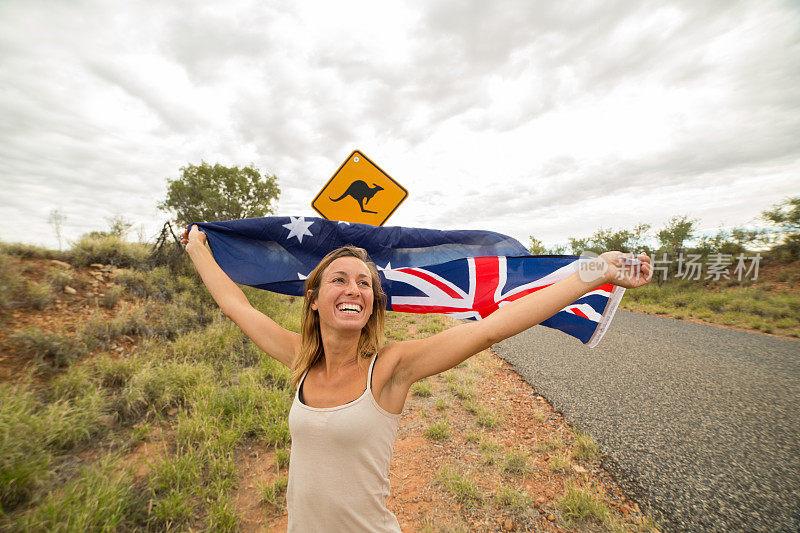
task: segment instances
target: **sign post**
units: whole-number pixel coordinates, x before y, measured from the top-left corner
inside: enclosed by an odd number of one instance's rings
[[[311,203],[313,209],[326,219],[382,226],[408,196],[408,191],[359,151],[355,149],[334,174]]]

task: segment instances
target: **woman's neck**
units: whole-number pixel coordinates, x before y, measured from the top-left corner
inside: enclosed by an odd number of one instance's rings
[[[360,332],[327,332],[323,330],[321,333],[324,356],[325,373],[328,378],[334,377],[357,362],[358,350],[358,344],[361,336]]]

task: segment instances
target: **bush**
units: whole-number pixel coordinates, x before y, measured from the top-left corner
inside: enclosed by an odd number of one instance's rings
[[[122,419],[131,420],[143,415],[147,412],[161,412],[171,407],[180,406],[198,387],[200,383],[212,381],[212,372],[210,367],[201,364],[183,363],[168,363],[164,365],[158,365],[152,362],[141,366],[138,371],[132,375],[117,401],[115,409]]]
[[[602,500],[600,491],[592,487],[581,487],[572,483],[568,483],[564,495],[558,500],[558,504],[562,511],[568,523],[581,523],[587,521],[592,521],[598,523],[603,523],[607,518],[609,512]]]
[[[28,282],[27,285],[27,301],[29,305],[35,309],[41,310],[46,308],[56,299],[50,284],[46,283]]]
[[[52,290],[61,291],[73,281],[73,272],[57,266],[52,266],[49,270],[47,276],[48,281],[53,288]]]
[[[136,243],[130,243],[115,235],[106,235],[96,236],[84,235],[76,242],[68,253],[72,263],[78,266],[87,266],[93,263],[108,264],[119,267],[142,268],[146,266],[149,254],[147,245]]]
[[[12,263],[11,259],[4,253],[0,253],[0,310],[7,309],[15,307],[19,303],[16,298],[17,293],[23,285],[23,281],[18,271]]]
[[[529,456],[525,451],[513,450],[506,454],[503,466],[503,471],[507,473],[522,475],[524,475],[528,473],[530,469],[528,462]]]
[[[94,371],[100,383],[103,387],[114,389],[120,388],[126,385],[136,369],[136,361],[127,359],[114,359],[108,354],[103,354],[95,360]]]
[[[64,260],[65,256],[63,252],[55,250],[50,250],[40,246],[20,243],[0,243],[0,251],[11,256],[23,258],[55,259]]]
[[[128,472],[120,472],[114,458],[109,456],[101,460],[98,464],[82,468],[77,478],[66,484],[61,491],[49,493],[35,510],[19,518],[16,525],[20,530],[31,531],[127,531],[137,529],[137,523],[145,519],[145,505],[142,496],[136,491],[133,476]]]
[[[467,473],[463,473],[455,469],[445,466],[441,470],[437,480],[460,504],[467,508],[471,508],[483,505],[484,497],[477,484]]]
[[[579,432],[576,435],[574,455],[577,459],[585,461],[592,461],[600,457],[600,452],[599,447],[592,437],[583,433]]]
[[[200,281],[189,277],[174,274],[166,266],[160,266],[144,271],[122,270],[118,271],[115,277],[115,281],[129,290],[133,296],[143,298],[150,298],[162,301],[170,301],[177,293],[188,292],[200,287]]]
[[[95,315],[83,326],[79,330],[77,335],[88,348],[93,349],[98,346],[102,349],[108,349],[115,340],[125,335],[132,336],[147,337],[153,334],[153,330],[147,320],[147,310],[142,307],[126,307],[113,319],[107,319],[101,314]]]
[[[91,374],[86,365],[73,365],[63,373],[55,377],[50,387],[49,394],[51,399],[54,401],[61,399],[75,399],[81,397],[97,388],[92,382]]]
[[[38,406],[32,391],[23,386],[0,383],[0,459],[0,514],[28,500],[36,489],[43,484],[49,474],[49,466],[52,460],[51,453],[41,446],[34,432],[38,425],[36,414]]]
[[[0,517],[4,509],[10,509],[30,499],[34,493],[51,475],[49,468],[53,459],[52,452],[66,450],[98,433],[102,427],[98,420],[105,410],[105,398],[95,387],[75,392],[70,399],[61,398],[52,403],[41,404],[27,385],[0,384]]]
[[[57,450],[67,450],[99,433],[102,428],[100,418],[106,411],[107,404],[105,396],[97,389],[93,387],[85,391],[80,391],[81,395],[69,400],[59,400],[44,407],[39,414],[41,423],[41,434],[37,436],[39,440],[52,449]]]
[[[57,333],[50,333],[43,331],[39,328],[34,327],[18,331],[11,335],[9,339],[12,345],[33,355],[36,364],[46,370],[54,370],[68,366],[80,356],[86,354],[86,349],[83,344],[68,336]]]
[[[119,300],[123,292],[122,288],[118,286],[112,286],[108,287],[106,291],[100,299],[99,304],[104,307],[110,309],[114,308]]]
[[[203,303],[199,298],[192,294],[182,293],[172,302],[161,307],[160,312],[153,326],[153,334],[166,339],[173,339],[180,335],[210,324],[214,318],[220,316],[219,310]]]

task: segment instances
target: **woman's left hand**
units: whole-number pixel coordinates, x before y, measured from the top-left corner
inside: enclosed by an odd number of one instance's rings
[[[632,253],[624,253],[617,251],[610,251],[600,255],[598,259],[603,260],[606,264],[605,279],[609,283],[626,288],[635,288],[646,284],[652,279],[652,271],[651,258],[644,253],[640,253],[637,257]],[[630,264],[628,261],[638,259],[642,264]]]

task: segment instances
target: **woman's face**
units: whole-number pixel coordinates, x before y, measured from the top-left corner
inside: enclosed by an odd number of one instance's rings
[[[323,272],[317,299],[311,303],[311,308],[319,313],[321,327],[332,327],[336,329],[356,330],[360,331],[366,324],[373,311],[374,296],[370,272],[366,264],[356,257],[342,257],[333,261]]]

